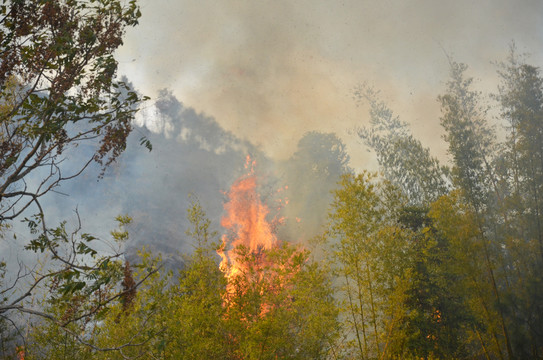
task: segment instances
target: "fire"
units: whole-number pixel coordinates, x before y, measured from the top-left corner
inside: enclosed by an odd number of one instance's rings
[[[222,244],[218,252],[222,259],[220,268],[227,280],[226,292],[224,298],[224,305],[230,309],[236,309],[241,311],[236,316],[247,324],[267,316],[277,309],[289,309],[295,299],[287,293],[294,287],[293,279],[300,270],[307,258],[307,253],[301,247],[292,247],[278,240],[275,234],[275,227],[283,222],[283,218],[276,216],[268,222],[270,212],[268,206],[263,202],[258,192],[258,179],[254,170],[255,163],[248,156],[246,166],[248,173],[236,180],[227,194],[228,200],[224,206],[225,214],[220,223],[227,231],[222,240]],[[260,308],[257,312],[247,310],[247,304],[243,297],[248,294],[252,302],[252,306]],[[279,210],[288,202],[281,200]]]
[[[16,349],[17,359],[20,360],[24,360],[25,358],[25,350],[24,346],[18,346]]]
[[[231,280],[236,276],[244,274],[243,262],[240,258],[240,253],[235,249],[244,248],[249,254],[259,257],[263,251],[277,247],[279,243],[273,231],[273,226],[266,218],[269,213],[268,207],[263,203],[257,190],[257,178],[254,171],[255,162],[247,157],[246,169],[250,167],[250,171],[235,182],[227,194],[229,200],[224,206],[226,214],[222,219],[221,224],[229,232],[223,236],[223,243],[218,252],[222,259],[220,267],[229,281],[229,285],[231,289]]]
[[[240,322],[249,329],[261,320],[274,315],[279,311],[289,311],[295,303],[295,297],[291,292],[296,286],[296,277],[308,259],[308,253],[301,247],[290,246],[287,242],[280,242],[276,236],[275,227],[282,223],[282,217],[276,216],[269,221],[270,215],[269,208],[262,200],[258,191],[258,179],[254,170],[255,163],[248,156],[246,166],[248,173],[236,180],[226,195],[228,199],[224,206],[225,214],[220,223],[227,231],[222,240],[222,244],[218,252],[222,259],[220,269],[225,275],[227,282],[222,304],[226,309],[225,318]],[[285,205],[287,201],[279,201],[280,208]],[[234,334],[231,341],[240,341]]]

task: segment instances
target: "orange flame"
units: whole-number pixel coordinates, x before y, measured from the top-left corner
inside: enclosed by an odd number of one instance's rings
[[[16,349],[17,359],[20,360],[24,360],[25,358],[25,350],[24,346],[18,346]]]
[[[222,259],[220,269],[225,273],[228,280],[238,275],[243,273],[242,266],[234,249],[240,246],[245,247],[249,253],[258,254],[265,250],[272,249],[278,245],[278,241],[273,231],[272,225],[266,219],[269,213],[269,209],[262,201],[257,191],[257,179],[253,168],[255,164],[248,155],[247,159],[246,168],[251,167],[249,173],[238,179],[232,186],[229,192],[227,193],[229,200],[224,206],[227,215],[222,218],[221,224],[229,232],[223,236],[223,242],[221,247],[218,252]]]
[[[292,287],[294,278],[307,258],[307,254],[302,248],[293,248],[281,243],[275,235],[275,227],[284,222],[284,218],[274,217],[270,223],[267,219],[270,211],[259,195],[257,177],[254,171],[255,162],[247,157],[246,168],[251,170],[235,181],[230,190],[226,193],[228,200],[224,207],[226,213],[220,224],[228,231],[222,238],[222,244],[217,252],[221,257],[220,270],[224,273],[227,280],[226,291],[223,299],[225,308],[237,308],[242,311],[236,315],[249,326],[257,318],[263,318],[269,314],[275,309],[288,309],[292,304],[293,297],[289,295],[285,296],[279,295]],[[246,313],[243,297],[256,291],[261,296],[258,315],[250,311]],[[286,201],[279,201],[279,210],[288,203]]]

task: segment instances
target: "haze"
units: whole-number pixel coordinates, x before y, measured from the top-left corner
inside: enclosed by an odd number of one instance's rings
[[[227,1],[149,0],[140,2],[143,14],[140,25],[127,34],[125,44],[118,54],[121,73],[127,75],[139,90],[155,98],[158,89],[167,88],[184,104],[215,118],[224,128],[262,148],[270,156],[281,160],[291,155],[299,138],[309,130],[336,132],[348,146],[352,166],[358,169],[372,165],[372,160],[349,130],[364,123],[368,117],[364,107],[358,107],[353,99],[353,87],[366,82],[381,90],[384,99],[397,114],[412,124],[415,135],[440,156],[445,153],[445,145],[440,141],[439,109],[436,99],[448,77],[448,62],[446,53],[470,66],[469,74],[478,79],[477,86],[484,90],[495,91],[497,80],[492,62],[504,60],[512,40],[520,52],[528,52],[532,63],[541,65],[543,58],[543,1],[433,1],[429,0],[395,1]]]

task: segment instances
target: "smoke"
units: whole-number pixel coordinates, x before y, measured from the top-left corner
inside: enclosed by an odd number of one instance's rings
[[[224,192],[244,171],[245,155],[250,154],[257,159],[263,180],[261,190],[271,203],[279,196],[289,197],[289,204],[282,210],[288,219],[281,237],[295,241],[316,235],[325,216],[332,191],[340,173],[374,166],[375,162],[348,131],[356,126],[364,125],[368,118],[367,111],[353,100],[353,88],[364,81],[382,90],[383,99],[403,120],[411,122],[415,136],[440,155],[446,147],[439,138],[439,108],[435,99],[444,87],[448,72],[448,61],[444,51],[471,67],[470,74],[479,77],[480,89],[496,89],[495,69],[489,61],[504,59],[509,42],[514,38],[520,51],[533,52],[532,63],[542,63],[543,3],[538,1],[478,1],[437,2],[428,0],[405,1],[277,1],[271,2],[223,1],[140,1],[143,15],[140,25],[127,33],[124,47],[117,54],[121,71],[146,95],[160,94],[143,113],[126,152],[100,182],[96,179],[97,168],[63,186],[48,197],[46,206],[53,219],[73,219],[76,207],[89,231],[105,238],[114,226],[114,217],[120,213],[133,216],[131,250],[149,243],[166,253],[191,251],[191,243],[183,233],[188,225],[185,218],[189,192],[197,196],[213,222],[218,225],[223,210]],[[329,157],[339,143],[350,156],[350,163],[344,162],[341,156]],[[140,135],[147,135],[154,145],[150,154],[139,144]],[[319,172],[318,162],[330,161],[336,164],[335,170]],[[2,254],[14,253],[4,241]],[[274,191],[285,186],[290,187],[280,195]],[[89,155],[80,147],[81,156]]]
[[[348,156],[341,140],[334,134],[310,132],[300,139],[296,151],[286,161],[275,161],[253,144],[224,129],[214,118],[198,112],[182,103],[169,90],[161,90],[155,100],[141,112],[125,153],[108,169],[102,179],[98,179],[100,168],[94,164],[81,176],[62,185],[43,199],[42,205],[46,211],[47,226],[54,227],[64,220],[68,220],[68,230],[77,224],[75,209],[81,218],[84,231],[104,239],[110,238],[109,232],[116,227],[114,219],[119,215],[128,215],[134,220],[129,228],[130,238],[126,250],[131,263],[135,262],[134,256],[143,246],[155,253],[161,253],[170,268],[180,268],[182,261],[181,254],[192,252],[194,243],[185,233],[190,226],[186,216],[192,200],[199,201],[218,233],[224,232],[219,227],[227,192],[236,179],[248,171],[245,166],[248,155],[256,161],[255,173],[258,180],[258,191],[271,210],[269,220],[285,216],[285,224],[277,228],[283,241],[303,241],[319,232],[324,221],[332,190],[342,173],[348,170]],[[92,155],[92,146],[81,146],[63,165],[67,173]],[[28,243],[30,235],[22,223],[15,228],[18,235],[17,250],[9,250],[19,254],[23,243]],[[150,153],[140,143],[141,136],[147,136],[154,146]],[[35,262],[31,253],[23,252],[25,262],[31,264]]]
[[[515,40],[521,51],[535,52],[536,63],[542,60],[541,44],[543,39],[543,3],[539,1],[470,1],[438,2],[429,0],[403,1],[316,0],[259,2],[243,1],[141,1],[143,15],[140,26],[127,33],[126,45],[119,53],[121,68],[143,90],[151,94],[157,89],[167,87],[191,106],[212,116],[226,129],[262,147],[270,156],[285,159],[296,150],[296,140],[309,130],[338,133],[353,150],[357,139],[346,134],[346,130],[367,121],[367,112],[356,107],[352,99],[352,88],[362,82],[367,82],[382,90],[391,106],[406,120],[415,123],[415,135],[421,135],[423,142],[440,152],[444,146],[434,134],[439,131],[439,109],[435,100],[448,75],[448,62],[443,50],[472,67],[473,73],[483,79],[481,87],[495,89],[495,69],[489,62],[502,59],[511,40]],[[371,161],[364,154],[352,153],[354,167],[363,168]]]

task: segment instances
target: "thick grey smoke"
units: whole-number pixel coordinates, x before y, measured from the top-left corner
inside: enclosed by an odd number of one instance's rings
[[[142,115],[153,127],[152,131],[144,127],[136,127],[124,155],[106,173],[103,179],[97,181],[95,169],[90,169],[84,177],[63,185],[60,190],[70,196],[53,195],[56,204],[49,207],[71,211],[77,207],[89,232],[98,231],[103,238],[114,225],[113,219],[120,214],[126,214],[134,218],[130,228],[131,238],[127,250],[132,253],[143,246],[168,254],[173,254],[192,251],[184,233],[187,228],[186,211],[190,204],[189,193],[197,197],[216,226],[222,212],[223,194],[235,178],[242,174],[246,154],[260,155],[258,150],[252,145],[239,139],[221,128],[215,120],[186,107],[167,91],[162,91],[154,105],[149,109],[143,111]],[[154,148],[150,153],[139,144],[139,137],[146,135],[152,143]],[[64,211],[57,214],[59,219],[70,215]]]
[[[131,238],[126,249],[130,258],[144,246],[155,252],[160,252],[173,268],[180,266],[180,253],[191,253],[194,243],[184,234],[189,226],[186,216],[192,198],[200,202],[217,231],[221,232],[220,224],[227,191],[235,180],[249,171],[245,166],[248,154],[255,161],[261,196],[271,209],[269,220],[284,217],[284,224],[277,227],[281,239],[288,241],[304,241],[320,232],[328,210],[331,194],[341,174],[347,171],[349,158],[343,143],[336,135],[309,131],[300,140],[294,153],[286,161],[274,161],[256,146],[223,129],[214,119],[184,105],[169,91],[163,90],[152,104],[142,111],[139,122],[148,125],[135,128],[127,150],[106,172],[104,177],[98,181],[99,167],[92,167],[83,176],[64,184],[44,199],[48,225],[53,227],[63,220],[69,220],[69,227],[76,223],[74,210],[77,210],[82,219],[84,231],[107,239],[109,231],[115,228],[114,218],[120,214],[132,216],[133,222],[129,229]],[[91,154],[91,149],[80,147],[77,152],[78,157],[69,159],[66,166],[80,162]],[[138,143],[143,134],[154,144],[150,153]],[[25,229],[18,226],[21,242],[28,241]]]
[[[457,60],[471,65],[471,75],[482,78],[481,88],[495,88],[495,69],[489,62],[503,59],[511,40],[515,40],[520,51],[533,52],[536,65],[543,61],[543,2],[534,0],[454,1],[415,0],[369,1],[365,0],[235,1],[143,0],[141,4],[143,15],[140,26],[127,34],[126,45],[119,53],[122,69],[143,90],[153,94],[156,89],[167,87],[191,106],[213,116],[226,129],[261,146],[270,156],[286,158],[295,151],[297,140],[308,130],[339,133],[353,150],[357,138],[346,136],[345,131],[365,121],[367,114],[352,102],[352,88],[358,84],[367,82],[382,90],[386,100],[404,120],[412,122],[416,136],[439,152],[445,149],[439,138],[439,109],[435,98],[442,90],[449,71],[444,49]],[[356,168],[366,167],[369,160],[365,153],[353,152],[351,157]]]

